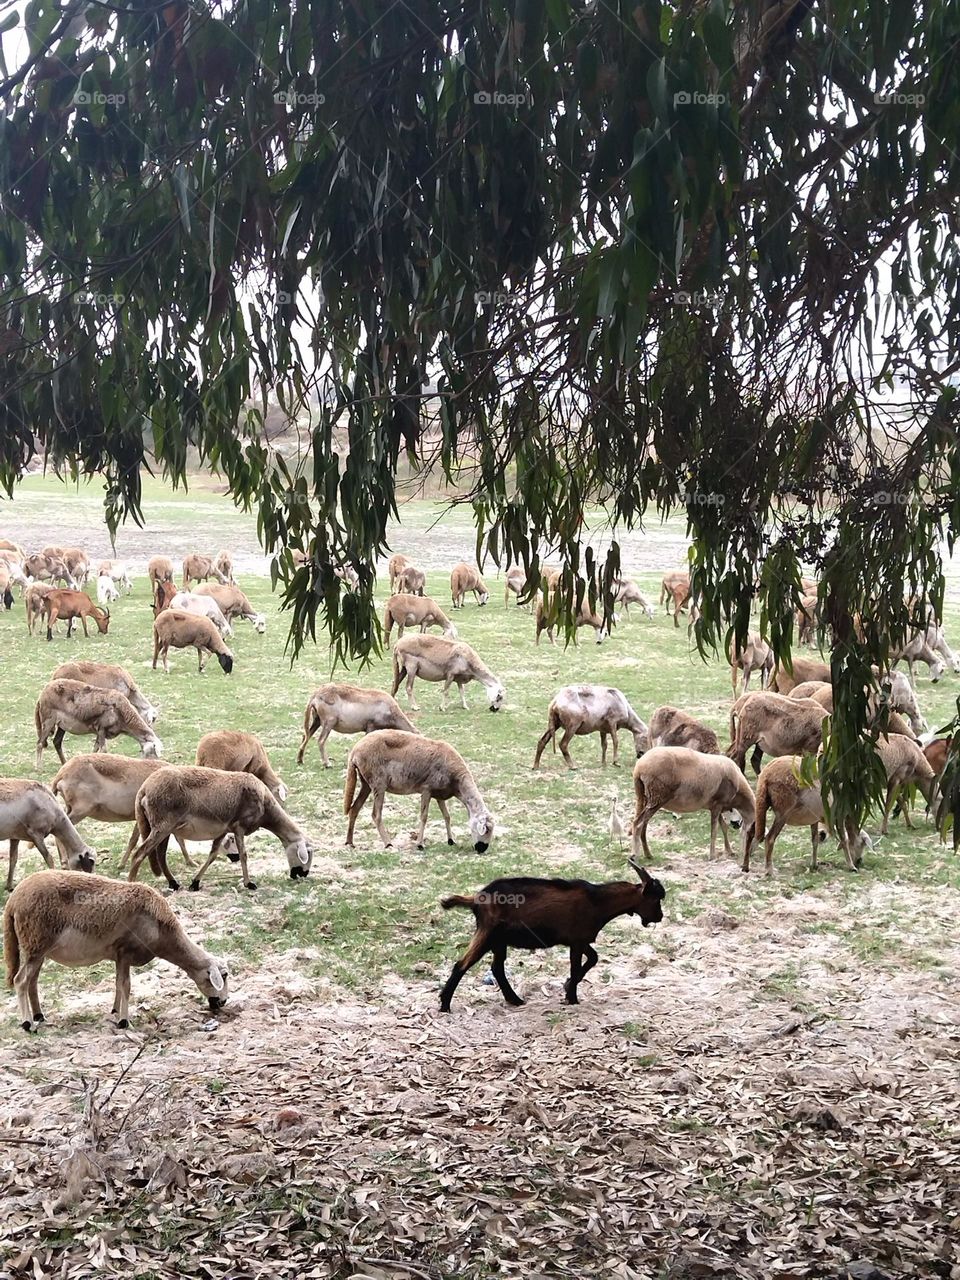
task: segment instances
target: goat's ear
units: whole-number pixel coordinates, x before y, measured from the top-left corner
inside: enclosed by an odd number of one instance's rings
[[[646,885],[651,879],[645,868],[639,864],[632,857],[628,859],[629,864],[636,872],[642,884]]]

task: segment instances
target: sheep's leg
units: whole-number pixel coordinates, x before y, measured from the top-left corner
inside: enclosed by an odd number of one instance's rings
[[[28,1000],[34,1023],[45,1021],[40,1002],[39,991],[39,975],[43,960],[33,967],[28,984]]]
[[[125,1029],[129,1024],[128,1020],[130,987],[130,961],[124,956],[118,956],[116,964],[115,1002],[112,1012],[118,1019],[118,1028]]]
[[[41,854],[48,868],[54,869],[54,862],[50,852],[45,842],[44,835],[36,831],[32,831],[27,827],[27,833],[30,840]]]
[[[717,814],[720,829],[723,836],[725,852],[727,856],[733,856],[733,849],[729,840],[729,832],[728,825],[721,812]]]
[[[636,814],[634,825],[632,843],[632,852],[634,857],[640,852],[640,846],[646,859],[651,857],[646,835],[648,822],[661,806],[657,805],[648,805]]]
[[[89,637],[87,622],[87,617],[85,613],[81,618],[85,638]]]
[[[198,891],[201,886],[201,880],[203,875],[209,867],[216,859],[218,855],[223,841],[223,836],[212,842],[210,852],[206,860],[191,882],[189,887],[191,891]]]
[[[304,759],[304,754],[307,746],[313,734],[319,726],[318,722],[314,720],[312,713],[312,709],[309,707],[305,714],[302,738],[298,749],[297,758],[297,764],[302,766]],[[323,750],[321,744],[321,755],[323,755]]]
[[[360,788],[348,814],[348,826],[345,841],[345,847],[352,847],[355,823],[360,811],[371,793],[371,789],[365,779],[361,775],[360,780]]]
[[[39,1002],[33,996],[43,962],[43,956],[36,958],[25,958],[21,955],[20,965],[14,979],[14,987],[17,997],[22,1029],[29,1032],[33,1029],[33,1005],[39,1006]]]
[[[250,891],[255,891],[258,885],[250,879],[248,869],[244,833],[239,829],[234,829],[233,834],[237,847],[241,870],[242,880],[246,888]],[[220,846],[215,843],[217,850]],[[211,853],[215,851],[212,848]]]
[[[94,751],[96,753],[106,751],[106,736],[104,728],[101,726],[98,730],[95,738]]]
[[[716,852],[716,835],[719,813],[712,809],[710,812],[711,825],[710,834],[710,851],[709,856],[711,861],[715,860]]]
[[[117,869],[122,871],[127,865],[134,848],[135,848],[139,835],[139,826],[135,823],[120,863]]]
[[[137,880],[140,867],[147,858],[154,853],[160,842],[164,837],[162,830],[158,828],[146,836],[133,852],[128,876],[128,880],[132,882]]]
[[[762,767],[763,751],[761,744],[757,743],[754,748],[751,758],[751,765],[755,774],[759,776]]]
[[[61,727],[57,727],[53,734],[53,744],[61,764],[65,764],[66,760],[63,752],[62,745],[66,731]]]
[[[465,953],[454,965],[450,977],[441,992],[440,1003],[440,1011],[449,1012],[451,1000],[460,982],[465,975],[490,949],[490,931],[478,928]]]
[[[615,726],[611,731],[613,747],[613,757],[612,762],[614,767],[619,767],[619,748],[618,744],[619,732]]]
[[[195,868],[196,864],[189,854],[184,840],[174,832],[174,838],[176,841],[186,866],[191,869]]]
[[[888,832],[889,817],[898,788],[897,784],[891,782],[888,785],[882,820],[881,834],[885,836]]]
[[[575,769],[576,767],[569,752],[569,745],[572,741],[575,735],[575,729],[571,727],[566,727],[559,743],[559,749],[569,769]]]
[[[157,874],[157,866],[173,891],[179,890],[180,886],[178,881],[174,878],[169,869],[167,861],[167,853],[169,841],[169,832],[157,845],[151,858],[151,864]]]
[[[607,739],[608,737],[606,729],[601,728],[599,731],[601,746],[601,766],[605,767],[606,763],[607,747]]]
[[[415,711],[420,710],[415,700],[414,691],[414,683],[416,675],[416,671],[412,669],[408,671],[406,686],[406,690],[408,699],[408,703],[411,709]]]
[[[811,870],[816,871],[818,867],[819,833],[819,824],[814,822],[811,826],[812,852],[811,863]]]
[[[204,667],[204,650],[199,646],[197,646],[198,660],[198,672],[202,674]]]
[[[421,792],[420,803],[420,817],[419,826],[414,836],[417,849],[422,851],[424,848],[424,835],[428,814],[431,797],[430,789],[426,789]]]
[[[457,685],[461,706],[463,710],[468,710],[468,705],[465,696],[465,687],[463,682],[457,680]]]
[[[392,847],[393,838],[386,829],[383,823],[382,816],[385,797],[385,792],[381,790],[373,793],[372,820],[386,848]]]
[[[162,647],[162,654],[163,668],[166,674],[169,674],[170,670],[169,661],[169,643],[164,643]]]
[[[321,730],[318,739],[318,748],[321,756],[323,768],[327,769],[331,767],[327,750],[327,742],[332,731],[330,726],[325,725]]]
[[[543,752],[550,741],[555,738],[556,729],[551,724],[540,738],[537,744],[533,766],[536,771],[540,766],[540,762]]]
[[[9,858],[8,873],[6,887],[7,893],[11,892],[14,886],[14,873],[18,858],[19,840],[9,840]]]
[[[773,850],[775,842],[778,836],[783,829],[785,823],[782,818],[777,817],[774,822],[766,838],[765,847],[765,876],[772,877],[773,859]]]
[[[452,834],[452,830],[450,816],[446,801],[437,798],[437,803],[443,817],[445,825],[448,845],[452,847],[455,843]]]
[[[505,964],[507,952],[506,945],[494,949],[491,971],[498,986],[508,1004],[515,1007],[523,1005],[524,1001],[517,994],[512,987],[505,973]]]

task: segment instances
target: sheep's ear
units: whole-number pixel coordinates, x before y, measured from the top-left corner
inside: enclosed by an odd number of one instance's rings
[[[310,854],[308,847],[304,844],[299,844],[297,851],[298,859],[303,866],[309,866]]]
[[[225,985],[223,977],[217,964],[211,964],[208,971],[208,975],[211,985],[215,991],[219,991],[223,990]]]
[[[650,882],[651,878],[645,868],[639,864],[631,857],[628,860],[629,864],[636,872],[642,884],[645,885]]]

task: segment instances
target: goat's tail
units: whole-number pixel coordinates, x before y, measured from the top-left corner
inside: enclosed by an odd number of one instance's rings
[[[344,792],[343,811],[345,815],[349,815],[353,803],[358,777],[358,771],[355,763],[351,756],[348,760],[347,773]]]
[[[20,956],[19,943],[14,918],[14,913],[8,905],[4,913],[3,922],[3,946],[6,965],[6,984],[8,988],[13,988],[14,980],[20,966]]]
[[[474,895],[453,895],[448,897],[441,899],[440,904],[445,911],[453,908],[473,909],[475,905],[475,899]]]

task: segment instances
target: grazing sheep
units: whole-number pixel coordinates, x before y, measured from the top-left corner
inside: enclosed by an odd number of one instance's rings
[[[75,547],[62,548],[62,558],[66,567],[72,576],[78,587],[82,587],[89,579],[91,572],[91,564],[87,555],[81,548]]]
[[[78,681],[97,688],[113,690],[124,695],[144,720],[151,724],[157,720],[157,710],[144,696],[127,670],[121,666],[85,660],[62,663],[51,675],[50,680],[64,679]]]
[[[77,755],[62,766],[51,784],[51,791],[63,800],[67,816],[76,824],[88,817],[101,822],[134,822],[133,828],[119,867],[124,868],[136,843],[138,831],[135,822],[135,802],[140,786],[155,770],[164,767],[164,761],[156,758],[132,758],[101,753]],[[188,867],[194,866],[184,844],[179,841],[181,852]]]
[[[518,567],[513,567],[508,570],[505,576],[505,586],[504,597],[505,607],[509,606],[511,593],[517,597],[516,603],[519,608],[521,603],[519,597],[526,587],[527,578],[524,570]]]
[[[442,909],[463,908],[473,911],[477,929],[464,955],[456,963],[440,997],[440,1011],[449,1012],[452,998],[463,976],[486,954],[493,953],[491,971],[507,1003],[516,1007],[523,1004],[506,977],[505,964],[508,947],[532,951],[562,945],[570,948],[570,976],[564,985],[566,1003],[578,1004],[577,986],[599,960],[592,945],[605,925],[621,915],[639,915],[643,927],[662,921],[663,885],[648,874],[644,868],[631,860],[630,864],[640,878],[640,885],[622,881],[598,884],[577,880],[512,877],[493,881],[476,895],[453,895],[441,900]]]
[[[893,711],[903,713],[908,717],[913,735],[925,732],[928,727],[922,715],[913,689],[907,677],[901,672],[891,672],[886,675],[877,677],[879,684],[887,687],[886,705]],[[829,681],[808,680],[794,686],[787,696],[795,700],[811,698],[819,702],[832,714],[833,708],[833,688]],[[876,695],[871,691],[869,703],[875,718],[878,708]]]
[[[393,729],[416,734],[420,732],[405,715],[394,698],[389,694],[344,683],[328,683],[317,688],[311,696],[304,713],[303,734],[297,756],[297,763],[302,765],[306,747],[313,734],[319,732],[317,742],[324,768],[330,768],[326,745],[331,731],[345,734],[366,733],[379,729]]]
[[[287,790],[282,781],[272,768],[268,755],[259,738],[250,733],[234,730],[210,731],[201,738],[197,748],[195,765],[226,771],[244,772],[260,779],[281,803],[286,799]]]
[[[170,673],[168,655],[170,647],[179,648],[195,647],[198,654],[198,670],[202,673],[208,652],[215,654],[224,673],[229,674],[233,671],[234,659],[213,622],[204,616],[174,609],[167,609],[157,615],[154,624],[154,639],[153,670],[157,667],[158,658],[162,657],[164,671]]]
[[[46,593],[42,599],[41,608],[47,620],[47,641],[53,640],[53,627],[59,619],[67,621],[67,637],[72,635],[74,622],[79,618],[82,624],[85,637],[89,635],[87,624],[88,617],[93,619],[101,635],[108,632],[110,617],[109,609],[99,608],[85,592],[60,589],[56,589]]]
[[[118,590],[122,590],[128,594],[132,591],[133,582],[127,563],[124,561],[107,559],[100,562],[97,569],[97,578],[107,576]]]
[[[890,813],[895,800],[904,787],[916,784],[927,802],[928,806],[932,804],[937,774],[917,743],[902,735],[894,735],[888,738],[879,737],[876,744],[887,774],[888,784],[881,829],[881,834],[887,834]],[[911,828],[909,806],[905,796],[901,806],[907,828]]]
[[[685,712],[670,706],[664,706],[657,709],[652,716],[649,728],[650,742],[651,746],[682,746],[707,754],[718,754],[720,750],[719,743],[716,733]]]
[[[440,626],[444,635],[451,639],[457,639],[457,632],[455,627],[436,602],[431,598],[405,593],[391,596],[386,602],[383,623],[385,643],[389,646],[391,634],[394,624],[398,627],[397,638],[401,638],[406,627],[418,626],[422,635],[430,626]]]
[[[10,896],[4,909],[3,922],[7,985],[16,991],[22,1028],[28,1032],[45,1019],[39,1002],[38,981],[45,958],[72,967],[84,967],[112,959],[116,967],[114,1012],[120,1028],[129,1026],[130,969],[160,958],[180,968],[193,980],[214,1011],[221,1009],[228,998],[228,967],[189,940],[168,903],[156,889],[68,871],[36,873],[23,881]]]
[[[9,861],[6,889],[12,891],[20,841],[30,841],[39,850],[47,866],[52,868],[54,864],[45,842],[50,835],[54,836],[61,862],[71,869],[91,872],[95,864],[95,853],[80,836],[71,820],[59,806],[51,789],[40,782],[0,777],[0,839],[9,841]]]
[[[189,589],[191,581],[205,581],[211,577],[215,577],[220,584],[227,585],[228,580],[218,567],[213,557],[195,553],[185,557],[182,564],[182,575],[181,590],[185,592]]]
[[[772,647],[765,641],[759,633],[751,633],[742,652],[738,651],[735,646],[731,659],[731,674],[734,699],[738,696],[738,680],[741,670],[743,674],[743,693],[748,693],[752,671],[759,671],[761,689],[766,688],[772,675],[774,664],[774,655]]]
[[[388,565],[388,570],[390,589],[391,594],[395,593],[400,575],[402,571],[410,562],[407,556],[400,553],[396,553],[390,557]]]
[[[25,611],[29,634],[33,635],[35,625],[42,615],[43,611],[43,599],[56,588],[44,583],[32,582],[28,587],[24,595]]]
[[[615,598],[617,603],[623,606],[624,611],[629,617],[629,604],[637,604],[648,618],[653,618],[655,614],[655,609],[633,580],[626,579],[619,582]]]
[[[349,816],[345,845],[352,848],[355,822],[368,797],[373,796],[372,819],[385,846],[391,848],[393,839],[383,825],[382,814],[385,794],[421,795],[420,822],[414,839],[418,849],[423,849],[425,828],[430,800],[436,800],[444,820],[448,844],[454,845],[447,800],[457,797],[469,814],[469,827],[476,852],[486,852],[493,835],[494,821],[462,756],[446,742],[390,729],[374,731],[361,740],[350,752],[344,796],[344,813]]]
[[[463,608],[466,592],[471,592],[475,595],[480,606],[484,606],[489,601],[489,592],[477,568],[465,562],[460,562],[453,569],[451,575],[451,591],[454,608]]]
[[[111,577],[107,575],[99,575],[97,579],[97,596],[98,604],[102,607],[109,605],[119,599],[119,592]]]
[[[573,737],[599,732],[601,745],[601,764],[605,766],[608,735],[613,740],[613,765],[618,766],[618,730],[626,729],[633,733],[637,757],[650,745],[647,727],[630,705],[625,695],[617,688],[586,684],[565,686],[556,693],[548,708],[548,727],[537,743],[533,769],[539,769],[542,755],[548,743],[552,743],[555,752],[557,733],[563,729],[558,747],[569,769],[576,768],[568,750]]]
[[[426,576],[423,570],[409,563],[402,568],[398,576],[396,584],[398,594],[424,597],[425,590]]]
[[[636,805],[633,827],[633,856],[637,856],[640,846],[646,856],[651,857],[646,837],[647,824],[662,807],[678,814],[709,810],[711,818],[710,856],[715,858],[717,826],[719,822],[727,854],[732,854],[724,813],[732,809],[739,813],[745,826],[753,822],[755,805],[754,795],[744,774],[728,756],[707,754],[682,747],[655,747],[638,760],[634,770]]]
[[[731,745],[726,751],[742,771],[745,766],[746,751],[752,746],[754,750],[751,759],[754,772],[759,775],[763,753],[773,756],[801,754],[816,754],[822,744],[822,723],[829,712],[815,699],[794,699],[768,691],[742,694],[733,705],[730,715]]]
[[[214,624],[222,638],[232,637],[233,633],[231,626],[216,601],[212,597],[182,591],[175,592],[162,607],[180,609],[206,617]]]
[[[157,588],[164,582],[173,582],[175,570],[172,560],[164,556],[155,556],[148,561],[147,571],[150,584],[151,594],[156,598]]]
[[[23,568],[25,575],[35,580],[42,580],[52,582],[59,582],[69,589],[73,590],[77,589],[77,584],[63,560],[62,556],[43,552],[28,556],[24,559]]]
[[[890,658],[894,666],[903,661],[907,662],[911,683],[915,680],[915,665],[919,660],[927,664],[931,683],[937,683],[946,670],[948,664],[954,672],[960,671],[960,658],[950,648],[946,641],[943,628],[935,623],[931,623],[925,631],[916,635]]]
[[[216,569],[228,584],[234,584],[235,582],[233,562],[231,553],[221,549],[216,558],[215,565]]]
[[[557,611],[554,602],[547,606],[541,596],[537,601],[535,618],[536,628],[536,644],[539,645],[542,632],[546,630],[550,643],[555,644],[554,632],[557,625]],[[597,643],[600,644],[609,633],[601,617],[590,609],[585,598],[578,608],[575,620],[575,629],[587,626],[594,628]]]
[[[231,622],[238,618],[250,622],[257,634],[264,634],[266,626],[266,619],[264,614],[255,611],[247,597],[238,587],[216,583],[203,583],[195,590],[194,595],[208,596],[216,601],[227,621]]]
[[[743,872],[749,872],[751,850],[755,842],[765,841],[765,874],[771,877],[773,847],[784,826],[809,826],[811,830],[812,853],[811,870],[816,870],[818,865],[818,847],[826,834],[819,825],[827,822],[819,781],[809,784],[802,782],[800,772],[803,756],[783,756],[767,762],[758,777],[755,821],[748,830],[742,865]],[[861,864],[864,850],[870,846],[869,836],[862,830],[840,841],[851,870],[857,870]],[[772,807],[775,819],[770,831],[766,832],[767,813]]]
[[[147,858],[155,875],[163,874],[172,890],[180,887],[167,867],[166,852],[170,835],[185,840],[213,840],[210,855],[190,884],[191,891],[200,889],[202,876],[216,857],[228,833],[234,836],[243,882],[248,891],[257,887],[249,877],[244,837],[263,827],[282,841],[292,880],[307,876],[314,853],[302,830],[284,810],[262,780],[245,772],[232,772],[196,766],[168,766],[147,777],[137,796],[135,809],[140,841],[133,852],[129,880],[135,880],[142,862]]]
[[[778,665],[767,687],[767,692],[778,693],[786,696],[798,684],[809,681],[831,682],[831,672],[829,664],[816,660],[792,656],[792,672],[788,672],[785,666]]]
[[[505,694],[503,686],[489,670],[472,647],[464,642],[426,635],[411,635],[397,641],[393,655],[394,678],[391,693],[394,697],[405,677],[409,705],[414,710],[419,710],[414,697],[414,681],[418,677],[429,682],[443,682],[441,708],[446,710],[448,690],[453,682],[457,685],[462,708],[467,709],[463,686],[474,680],[482,684],[488,695],[490,710],[497,711],[502,706]]]
[[[61,764],[66,763],[61,744],[66,733],[81,735],[96,734],[95,752],[103,752],[107,740],[126,734],[138,741],[143,756],[156,757],[162,755],[162,743],[150,726],[123,694],[111,689],[98,688],[79,681],[59,678],[50,681],[41,692],[35,707],[35,722],[37,734],[36,767],[39,772],[43,752],[51,735]]]
[[[669,603],[673,603],[674,625],[679,629],[679,615],[687,605],[691,591],[689,574],[685,571],[676,571],[664,575],[661,586],[660,599],[660,604],[665,606],[665,613],[670,614]]]

